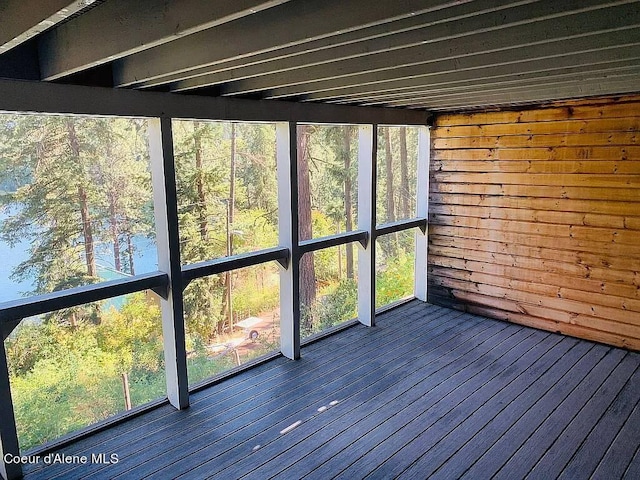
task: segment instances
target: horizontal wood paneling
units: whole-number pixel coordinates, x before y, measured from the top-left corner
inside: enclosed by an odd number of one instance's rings
[[[634,349],[640,348],[640,97],[628,96],[617,100],[605,99],[566,103],[518,111],[499,111],[442,115],[437,118],[433,133],[430,193],[429,301],[435,303],[518,323]]]
[[[619,188],[614,191],[610,188],[594,187],[541,186],[534,185],[473,184],[439,183],[431,186],[432,191],[443,193],[449,193],[478,194],[484,197],[491,195],[505,196],[504,195],[520,197],[525,196],[551,198],[558,202],[568,199],[603,200],[608,200],[615,196],[617,202],[626,201],[637,202],[638,192],[633,188]],[[606,204],[601,208],[607,208]]]
[[[536,160],[543,160],[543,164],[554,163],[548,160],[573,160],[578,159],[582,162],[586,160],[597,160],[612,161],[622,164],[629,159],[637,158],[640,153],[640,146],[594,146],[572,147],[537,147],[531,146],[523,148],[510,147],[488,148],[466,148],[435,150],[433,160],[459,160],[463,161],[476,160],[484,161],[488,159],[501,160],[524,160],[528,162]]]
[[[538,122],[474,125],[452,126],[439,126],[434,132],[434,138],[453,137],[493,136],[526,135],[566,134],[570,132],[576,134],[614,132],[637,132],[640,128],[640,117],[625,117],[627,118],[571,120],[552,122]]]
[[[488,136],[467,138],[445,137],[434,139],[433,147],[437,149],[480,148],[516,148],[525,146],[530,147],[543,147],[556,148],[574,146],[580,146],[584,147],[613,145],[618,146],[632,146],[640,144],[640,135],[636,132],[607,132],[605,133],[595,133],[588,135],[571,133],[550,135],[536,135]]]
[[[610,99],[590,100],[588,105],[572,102],[567,102],[562,106],[515,111],[495,111],[465,114],[443,114],[438,116],[438,126],[450,126],[492,124],[503,124],[529,122],[551,122],[561,120],[571,120],[607,118],[617,118],[634,117],[637,113],[637,96],[626,96],[621,98],[614,104]]]
[[[530,160],[516,161],[494,161],[488,166],[486,160],[460,160],[454,161],[446,160],[435,161],[433,166],[435,171],[452,172],[487,172],[487,168],[491,172],[526,173],[544,173],[581,174],[631,174],[636,175],[640,174],[640,166],[637,162],[629,161],[618,162],[608,161],[542,161],[534,162]]]

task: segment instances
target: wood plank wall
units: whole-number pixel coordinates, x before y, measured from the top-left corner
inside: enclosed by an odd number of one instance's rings
[[[429,247],[429,301],[479,314],[640,351],[640,95],[620,98],[570,102],[531,109],[463,114],[444,114],[437,117],[432,136]]]

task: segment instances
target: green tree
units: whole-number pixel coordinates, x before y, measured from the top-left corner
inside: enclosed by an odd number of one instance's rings
[[[86,157],[80,154],[86,140],[70,119],[59,117],[12,116],[4,121],[10,127],[4,130],[5,135],[0,144],[3,163],[14,172],[24,172],[17,190],[3,196],[3,204],[13,214],[5,220],[0,231],[3,240],[12,245],[27,238],[31,240],[30,257],[15,268],[12,275],[17,280],[35,279],[35,293],[42,293],[97,281],[92,220],[89,202],[96,192],[90,179]]]
[[[313,238],[311,189],[309,164],[310,160],[310,137],[312,133],[312,127],[308,125],[298,125],[297,130],[297,155],[298,177],[298,202],[299,240],[307,240]],[[309,252],[300,258],[300,276],[299,285],[300,303],[302,311],[302,328],[311,329],[313,325],[312,307],[316,297],[316,278],[313,252]]]
[[[275,132],[272,125],[257,125],[214,122],[194,122],[178,121],[174,125],[176,169],[179,205],[179,223],[181,243],[181,259],[184,264],[207,260],[277,245],[277,194],[275,173]],[[189,332],[199,338],[198,342],[207,344],[230,327],[237,314],[230,299],[238,272],[233,272],[226,275],[205,278],[191,283],[185,291],[185,315]]]
[[[223,144],[223,133],[222,124],[210,122],[175,122],[175,147],[176,177],[179,205],[179,226],[181,245],[181,260],[184,265],[223,256],[225,251],[224,220],[222,206],[214,200],[223,192],[222,184],[224,176],[221,160],[216,158],[219,153],[211,146]],[[196,334],[206,342],[210,341],[222,328],[218,314],[214,313],[216,305],[220,305],[222,292],[219,280],[215,277],[207,277],[191,283],[184,293],[185,316],[188,321],[189,331]]]
[[[101,187],[101,191],[96,208],[96,214],[100,215],[99,238],[102,243],[112,245],[114,270],[135,275],[135,249],[133,239],[137,236],[152,236],[154,229],[154,223],[148,153],[145,135],[145,121],[137,119],[121,119],[115,120],[97,119],[92,124],[96,136],[102,136],[93,165],[93,176]]]

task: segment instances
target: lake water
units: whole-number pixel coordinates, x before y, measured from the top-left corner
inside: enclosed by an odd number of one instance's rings
[[[0,303],[22,297],[28,292],[33,290],[33,280],[18,282],[10,278],[13,269],[22,262],[29,258],[30,241],[27,239],[12,247],[0,239]],[[157,253],[155,241],[142,236],[134,238],[135,253],[134,258],[134,266],[136,274],[145,273],[157,270]],[[127,276],[114,270],[112,248],[110,244],[97,244],[96,249],[96,260],[99,276],[104,280],[110,280]],[[7,217],[7,213],[0,213],[0,224]]]

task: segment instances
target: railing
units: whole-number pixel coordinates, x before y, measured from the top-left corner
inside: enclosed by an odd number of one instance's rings
[[[300,260],[305,253],[358,242],[358,322],[368,326],[375,325],[375,256],[376,239],[381,236],[417,228],[416,236],[414,296],[426,302],[427,220],[429,131],[427,126],[419,127],[417,179],[417,218],[376,226],[376,180],[377,124],[367,124],[359,126],[358,171],[358,230],[320,238],[298,241],[298,211],[296,122],[277,123],[277,154],[279,247],[181,266],[179,242],[172,126],[170,117],[150,119],[150,145],[159,270],[160,271],[13,301],[0,304],[0,324],[3,341],[23,318],[143,290],[152,290],[161,297],[161,304],[168,401],[181,410],[189,405],[183,302],[183,289],[194,279],[273,261],[280,263],[280,342],[282,354],[291,359],[300,358]],[[19,455],[19,451],[4,342],[0,345],[0,454]],[[18,478],[21,474],[20,463],[2,461],[0,465],[4,478]]]

